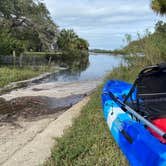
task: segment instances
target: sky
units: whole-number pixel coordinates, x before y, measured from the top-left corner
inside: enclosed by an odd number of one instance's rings
[[[50,12],[52,17],[55,22],[62,30],[64,28],[69,29],[73,29],[81,37],[89,41],[90,44],[90,48],[109,49],[115,49],[122,48],[126,43],[124,42],[125,34],[131,34],[133,40],[136,39],[138,33],[144,34],[146,29],[153,31],[155,23],[159,20],[163,20],[166,21],[166,18],[160,16],[156,14],[151,10],[150,5],[151,0],[68,0],[43,0]]]

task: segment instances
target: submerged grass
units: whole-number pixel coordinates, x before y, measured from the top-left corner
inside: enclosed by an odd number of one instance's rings
[[[118,165],[125,166],[129,165],[124,156],[116,144],[110,133],[103,116],[101,104],[101,99],[100,97],[102,89],[102,84],[95,93],[91,97],[91,99],[87,105],[83,109],[80,117],[74,121],[73,126],[67,131],[66,131],[65,135],[61,138],[56,139],[57,142],[55,146],[52,150],[52,154],[50,159],[43,165],[48,166],[55,166],[64,165],[68,166],[73,165],[71,166],[78,165],[103,165],[120,166]],[[126,81],[132,82],[135,78],[135,77],[139,70],[132,70],[127,67],[121,67],[114,69],[107,77],[107,79],[122,79]]]
[[[52,69],[46,66],[42,66],[42,67],[35,68],[35,69],[31,67],[22,68],[18,68],[4,67],[0,67],[0,87],[2,87],[12,82],[24,80],[37,76],[40,74],[41,74],[47,71],[51,71]]]

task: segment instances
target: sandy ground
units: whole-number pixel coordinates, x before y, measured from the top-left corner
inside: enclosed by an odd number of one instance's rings
[[[51,149],[55,143],[54,137],[59,137],[63,135],[64,130],[71,126],[74,118],[78,117],[80,113],[83,106],[89,101],[89,96],[83,98],[83,100],[76,104],[66,111],[66,110],[57,111],[47,115],[36,117],[32,120],[21,117],[17,117],[16,121],[8,122],[0,122],[0,165],[5,166],[36,166],[42,164],[50,155]],[[59,83],[51,83],[36,85],[29,87],[23,89],[15,90],[7,94],[0,96],[9,101],[19,97],[19,98],[27,96],[38,96],[55,97],[58,99],[63,98],[69,96],[81,94],[88,94],[93,91],[100,82],[94,81],[84,81],[80,82],[65,83],[67,82]]]
[[[10,100],[17,97],[34,96],[43,96],[60,98],[72,95],[81,94],[87,94],[96,88],[96,86],[101,82],[99,81],[82,81],[78,82],[61,82],[51,83],[47,83],[36,85],[31,86],[29,87],[16,90],[13,91],[7,94],[0,96],[8,100]]]
[[[5,166],[37,166],[41,164],[49,157],[51,153],[51,149],[54,145],[55,141],[54,139],[55,137],[59,137],[63,135],[64,130],[71,126],[72,124],[73,119],[79,116],[82,107],[88,102],[89,98],[90,97],[86,97],[80,102],[62,114],[56,119],[56,116],[55,116],[37,121],[33,122],[22,122],[22,127],[20,128],[15,128],[11,126],[5,126],[1,128],[0,149],[0,161],[1,161],[0,165]]]

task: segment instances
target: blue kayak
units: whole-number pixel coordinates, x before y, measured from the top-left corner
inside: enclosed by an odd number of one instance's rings
[[[105,85],[103,89],[102,98],[102,103],[104,116],[107,123],[110,131],[116,142],[120,148],[124,155],[125,155],[131,166],[166,166],[166,144],[161,143],[159,139],[152,135],[149,130],[145,127],[145,124],[139,121],[130,114],[123,110],[121,105],[116,102],[115,101],[109,94],[110,92],[116,96],[120,101],[123,101],[125,94],[126,96],[132,87],[132,84],[117,80],[109,80]],[[136,94],[134,93],[132,94],[133,99],[136,98]]]

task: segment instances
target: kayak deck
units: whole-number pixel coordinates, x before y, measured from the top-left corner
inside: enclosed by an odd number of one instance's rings
[[[103,89],[102,100],[102,101],[104,116],[107,122],[109,128],[114,138],[131,165],[134,166],[148,166],[157,165],[162,166],[166,165],[166,145],[161,143],[161,142],[148,131],[143,124],[139,122],[133,117],[127,113],[122,110],[118,104],[114,102],[108,94],[108,92],[111,92],[116,96],[122,101],[123,101],[123,96],[127,94],[131,88],[132,84],[117,80],[111,80],[106,83]],[[135,93],[133,93],[133,100],[135,97]]]

